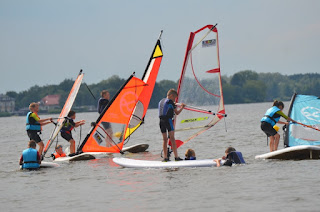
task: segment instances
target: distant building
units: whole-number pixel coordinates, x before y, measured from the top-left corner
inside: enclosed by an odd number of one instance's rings
[[[60,108],[59,104],[61,95],[49,95],[45,96],[45,97],[41,99],[40,104],[40,109],[43,110],[56,109]]]
[[[11,113],[14,112],[15,108],[15,99],[11,97],[1,94],[0,95],[0,112],[7,112]]]

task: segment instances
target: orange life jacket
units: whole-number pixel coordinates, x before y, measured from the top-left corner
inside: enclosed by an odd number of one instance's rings
[[[55,159],[61,157],[66,157],[66,154],[65,153],[59,154],[56,152],[54,154]]]

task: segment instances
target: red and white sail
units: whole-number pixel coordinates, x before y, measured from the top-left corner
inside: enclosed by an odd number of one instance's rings
[[[81,72],[83,71],[81,69],[77,77],[77,78],[74,83],[72,88],[61,112],[57,120],[56,126],[55,127],[45,147],[43,155],[45,155],[53,142],[58,135],[63,125],[63,123],[65,120],[65,118],[71,109],[77,95],[82,82],[83,76],[85,75]]]
[[[178,96],[176,100],[177,104],[182,103],[187,105],[183,111],[177,116],[176,115],[174,121],[176,134],[175,137],[178,140],[177,145],[187,142],[209,129],[225,116],[225,111],[222,88],[219,55],[218,31],[216,25],[207,25],[196,31],[190,33],[180,79],[177,91],[178,92]]]

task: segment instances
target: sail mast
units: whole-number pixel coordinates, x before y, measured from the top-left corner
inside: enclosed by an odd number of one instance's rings
[[[84,74],[82,73],[82,69],[81,69],[71,89],[67,99],[59,116],[55,127],[44,149],[43,156],[44,157],[50,147],[60,131],[63,125],[64,119],[67,115],[71,109],[79,90]]]

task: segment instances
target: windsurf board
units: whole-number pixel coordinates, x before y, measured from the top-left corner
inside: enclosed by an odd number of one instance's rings
[[[290,160],[294,160],[313,159],[320,159],[319,154],[320,156],[320,148],[319,146],[309,145],[301,145],[299,146],[289,147],[271,152],[255,156],[255,159],[271,159]]]
[[[215,163],[214,159],[194,160],[173,161],[164,162],[160,161],[140,160],[131,159],[127,158],[113,158],[113,161],[117,164],[124,167],[133,168],[168,168],[189,167],[212,167],[216,166],[216,161]],[[222,165],[223,163],[225,161],[222,161]]]
[[[131,153],[135,153],[144,152],[148,149],[149,145],[147,144],[136,144],[128,147],[124,147],[122,150],[123,152],[127,152],[126,151]]]
[[[95,156],[93,154],[89,153],[82,153],[75,155],[70,157],[70,156],[56,158],[54,161],[57,162],[75,161],[88,160],[95,159]]]

